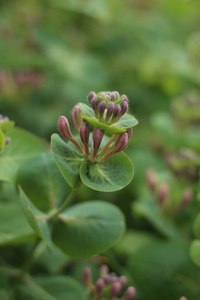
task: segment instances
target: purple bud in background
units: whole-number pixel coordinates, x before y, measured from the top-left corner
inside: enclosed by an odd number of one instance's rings
[[[119,282],[121,283],[122,287],[125,287],[127,284],[127,280],[126,276],[123,275],[119,277]]]
[[[125,149],[128,143],[128,136],[127,132],[125,132],[121,134],[118,139],[114,147],[113,154],[116,153],[120,152]]]
[[[6,142],[6,145],[10,143],[11,142],[11,138],[10,137],[6,137],[5,144]]]
[[[187,300],[187,298],[183,296],[178,300]]]
[[[169,194],[169,187],[167,183],[165,182],[161,183],[161,184],[158,191],[158,199],[160,203],[163,203],[165,201]]]
[[[109,273],[109,269],[107,265],[102,265],[100,268],[99,273],[100,277],[102,277],[108,274]]]
[[[95,161],[100,145],[103,137],[103,133],[100,128],[96,128],[93,133],[93,148],[94,150],[93,149],[92,159],[90,160]]]
[[[80,103],[79,103],[72,109],[71,116],[71,120],[73,125],[78,132],[79,133],[80,128],[83,122],[83,114],[79,106],[80,106]]]
[[[68,121],[66,117],[65,116],[61,116],[59,119],[58,124],[59,129],[62,135],[66,138],[70,140],[73,138],[71,133]]]
[[[111,101],[113,101],[113,102],[119,99],[120,97],[119,93],[116,91],[115,91],[111,93]]]
[[[102,119],[106,106],[106,101],[105,100],[101,102],[98,107],[99,117],[100,121]]]
[[[126,95],[122,95],[124,101],[128,103],[128,97]]]
[[[154,192],[156,188],[157,179],[155,171],[152,169],[148,169],[146,172],[146,179],[147,185],[152,192]]]
[[[132,134],[133,130],[132,128],[128,128],[126,132],[127,132],[128,136],[128,138],[129,140]]]
[[[113,102],[109,103],[109,104],[107,108],[106,122],[108,122],[109,119],[113,113],[115,108],[115,106]]]
[[[109,296],[108,300],[112,300],[114,297],[118,295],[121,289],[121,284],[119,282],[115,282],[115,284],[114,282],[111,288],[110,296]]]
[[[106,285],[107,285],[111,284],[112,280],[110,275],[108,274],[107,274],[103,276],[104,281]]]
[[[186,188],[188,189],[185,189],[183,194],[182,201],[182,205],[186,205],[192,200],[193,196],[193,192],[190,188]]]
[[[120,116],[121,112],[121,108],[120,104],[117,104],[115,107],[113,115],[113,121],[117,120]]]
[[[125,101],[123,101],[121,105],[121,117],[123,115],[127,112],[128,108],[128,103]]]
[[[85,122],[83,122],[82,126],[81,124],[80,133],[80,137],[83,144],[85,148],[85,152],[86,158],[89,158],[89,125]]]
[[[96,283],[96,290],[98,295],[101,295],[102,294],[102,290],[103,290],[105,283],[104,285],[104,280],[101,278],[97,280]]]
[[[90,286],[92,282],[91,270],[88,266],[83,272],[83,282],[86,286]]]
[[[88,98],[89,103],[91,104],[92,99],[96,96],[95,91],[94,93],[93,91],[89,93]]]
[[[125,294],[122,299],[123,300],[132,300],[136,293],[136,291],[134,287],[129,287],[125,293]]]

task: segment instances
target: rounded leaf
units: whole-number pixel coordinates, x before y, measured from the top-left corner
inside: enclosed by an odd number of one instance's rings
[[[74,257],[89,257],[106,249],[113,245],[122,235],[125,229],[124,216],[118,208],[112,204],[101,201],[96,201],[94,202],[89,202],[73,206],[58,216],[60,217],[53,223],[52,239],[56,246],[68,255]]]
[[[95,190],[107,192],[111,192],[119,190],[123,188],[128,185],[131,181],[133,177],[133,166],[131,161],[126,154],[121,152],[113,155],[104,162],[102,163],[93,163],[89,161],[84,161],[80,168],[80,176],[83,183],[90,188]]]

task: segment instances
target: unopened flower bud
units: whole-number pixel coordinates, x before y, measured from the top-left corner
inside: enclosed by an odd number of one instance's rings
[[[126,276],[123,275],[119,277],[119,282],[121,283],[122,287],[125,287],[127,284],[127,280]]]
[[[133,130],[132,128],[129,128],[127,129],[128,139],[131,137]]]
[[[96,290],[98,295],[101,295],[102,294],[102,290],[103,290],[105,283],[104,285],[104,280],[101,278],[97,280],[96,285]]]
[[[100,145],[103,137],[103,133],[100,128],[96,128],[93,133],[93,148],[92,161],[95,161]]]
[[[100,268],[99,273],[100,277],[102,277],[108,274],[109,273],[109,269],[107,265],[102,265]]]
[[[128,143],[128,136],[127,132],[125,132],[121,134],[118,139],[115,145],[113,153],[117,153],[120,152],[125,149]]]
[[[88,267],[86,267],[83,272],[83,282],[87,287],[91,286],[92,282],[91,269]]]
[[[124,101],[128,103],[128,97],[126,95],[122,95]]]
[[[127,112],[128,108],[128,103],[125,101],[123,101],[121,105],[121,111],[120,115],[122,116],[123,115]]]
[[[147,185],[152,192],[154,192],[156,187],[157,179],[155,172],[153,169],[148,169],[146,172],[146,179]]]
[[[107,123],[109,119],[113,113],[115,108],[115,106],[113,102],[112,102],[110,103],[109,104],[107,108],[106,121]]]
[[[120,96],[118,92],[116,91],[114,92],[112,92],[111,95],[111,101],[113,101],[113,102],[119,99]]]
[[[80,103],[78,103],[72,110],[71,115],[71,119],[72,123],[77,131],[79,132],[80,130],[80,128],[83,122],[83,114],[79,106],[80,106]]]
[[[96,118],[98,116],[97,113],[98,103],[98,99],[99,98],[95,97],[91,100],[91,105],[95,113]]]
[[[108,274],[107,274],[103,276],[104,281],[106,285],[107,285],[111,284],[112,280],[111,281],[111,276]]]
[[[169,194],[169,187],[167,183],[165,182],[161,183],[161,184],[159,188],[158,195],[158,199],[160,203],[163,203],[165,201]]]
[[[125,294],[122,299],[123,300],[132,300],[135,295],[136,291],[134,287],[129,287],[125,293]]]
[[[92,99],[96,96],[95,91],[94,93],[93,91],[89,93],[88,98],[89,103],[91,104]]]
[[[85,148],[85,152],[86,158],[89,158],[89,125],[85,122],[83,122],[82,126],[81,124],[80,133],[80,137],[83,144]]]
[[[113,121],[117,120],[120,116],[121,112],[121,108],[120,104],[117,104],[115,107],[113,115]]]
[[[189,188],[187,189],[185,189],[183,195],[182,201],[182,205],[186,205],[192,200],[193,196],[193,191]]]
[[[66,138],[70,140],[73,138],[70,130],[69,123],[66,117],[65,116],[61,116],[59,119],[58,124],[59,129],[62,135]]]
[[[187,298],[183,296],[178,300],[187,300]]]
[[[10,143],[11,141],[10,137],[6,137],[5,144],[6,142],[6,145]]]
[[[112,300],[114,297],[118,295],[121,289],[121,284],[119,282],[115,282],[115,284],[114,282],[111,288],[110,296],[109,296],[108,300]]]
[[[100,121],[102,119],[106,106],[106,101],[102,101],[99,105],[98,107],[99,117]]]

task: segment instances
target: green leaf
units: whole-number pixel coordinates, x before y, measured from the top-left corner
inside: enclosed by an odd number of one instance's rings
[[[3,152],[0,156],[0,180],[8,181],[14,183],[16,182],[16,178],[19,167],[26,161],[30,158],[39,154],[47,151],[47,146],[40,139],[24,130],[20,129],[12,128],[14,129],[9,130],[9,137],[11,138],[11,142],[6,146]]]
[[[177,300],[183,295],[188,299],[199,300],[200,290],[200,274],[199,269],[191,260],[189,254],[189,243],[176,240],[172,241],[164,241],[156,242],[150,245],[146,245],[135,254],[128,262],[128,268],[136,289],[142,298],[150,300]]]
[[[76,187],[79,181],[79,169],[81,164],[84,160],[84,158],[82,154],[75,149],[70,146],[61,139],[58,134],[53,134],[51,138],[51,145],[54,157],[57,165],[60,171],[65,179],[71,187]]]
[[[112,204],[100,201],[95,201],[76,205],[71,207],[60,215],[53,225],[52,238],[53,242],[64,252],[70,256],[75,257],[89,257],[100,252],[105,250],[113,245],[122,235],[125,229],[124,218],[120,210]]]
[[[133,204],[133,212],[143,217],[151,223],[155,228],[157,230],[162,234],[167,237],[170,238],[178,237],[179,233],[172,219],[166,217],[160,210],[156,202],[156,199],[152,198],[145,198],[145,199],[137,201],[137,202]]]
[[[0,129],[0,153],[1,151],[4,147],[6,142],[6,139],[4,134],[1,128]]]
[[[10,129],[14,127],[15,123],[14,121],[7,121],[5,122],[0,122],[0,128],[3,132],[4,133]]]
[[[191,257],[195,264],[196,263],[199,267],[200,265],[200,240],[194,240],[191,244],[190,249],[190,253]]]
[[[83,118],[90,124],[95,127],[98,127],[105,131],[107,133],[113,134],[125,132],[127,129],[132,127],[138,124],[138,122],[134,117],[127,113],[120,118],[119,121],[111,125],[98,121],[95,116],[94,112],[92,108],[85,104],[81,103],[80,105],[80,109],[81,109],[84,115]]]
[[[74,279],[70,277],[59,275],[55,275],[53,276],[45,276],[29,277],[25,284],[20,286],[21,293],[28,298],[25,299],[38,300],[79,300],[83,299],[83,295],[86,289],[83,285]]]
[[[200,214],[199,212],[195,219],[193,226],[194,233],[197,238],[200,239]]]
[[[133,177],[133,167],[132,163],[125,153],[121,152],[113,155],[104,162],[102,163],[93,163],[89,161],[84,161],[81,166],[80,171],[80,176],[83,183],[90,188],[95,190],[107,192],[111,192],[119,190],[123,188],[128,185],[131,181]]]
[[[52,154],[48,153],[44,153],[32,158],[22,165],[18,173],[17,182],[22,188],[33,204],[40,210],[44,212],[48,212],[55,209],[65,200],[69,192],[70,188],[64,179],[56,165],[55,161]]]
[[[48,216],[44,214],[44,213],[40,211],[33,205],[24,192],[20,186],[19,187],[20,203],[24,213],[31,227],[32,227],[36,234],[38,236],[42,239],[45,240],[49,247],[51,244],[50,231],[48,225],[47,220],[48,222]]]
[[[32,229],[29,225],[23,213],[19,204],[15,203],[0,203],[0,245],[15,244],[23,243],[27,241],[33,240],[35,237],[35,235]]]

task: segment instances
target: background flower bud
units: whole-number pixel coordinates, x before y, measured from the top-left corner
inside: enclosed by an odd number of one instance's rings
[[[109,296],[108,300],[112,300],[114,297],[118,295],[121,289],[121,284],[119,282],[115,282],[115,284],[114,282],[111,288],[110,296]]]
[[[93,91],[89,93],[88,98],[89,103],[91,104],[92,99],[96,96],[95,91],[94,93]]]
[[[165,201],[169,194],[169,187],[167,183],[165,182],[161,183],[161,184],[158,191],[158,199],[160,203],[163,203]]]
[[[107,265],[102,265],[100,268],[99,273],[100,277],[102,277],[109,273],[109,269]]]
[[[152,192],[154,192],[156,187],[157,179],[155,171],[152,169],[148,169],[146,172],[146,179],[147,185]]]
[[[125,287],[127,284],[127,280],[126,276],[123,275],[119,277],[119,282],[121,283],[122,287]]]
[[[65,116],[61,116],[59,119],[58,124],[59,129],[62,135],[66,138],[70,140],[73,138],[71,133],[68,120]]]
[[[6,137],[6,142],[5,140],[6,144],[6,145],[10,143],[11,142],[11,138],[10,137]]]
[[[104,285],[104,280],[101,278],[97,280],[96,283],[96,288],[97,294],[101,295],[102,294],[102,290],[103,290],[105,283]]]
[[[123,300],[132,300],[135,295],[136,291],[134,287],[129,287],[125,293],[125,294],[122,299]]]
[[[184,190],[182,200],[182,205],[186,205],[192,200],[193,196],[193,191],[189,188],[188,188]]]
[[[83,274],[83,281],[86,286],[90,286],[92,283],[91,269],[88,267],[84,269]]]

